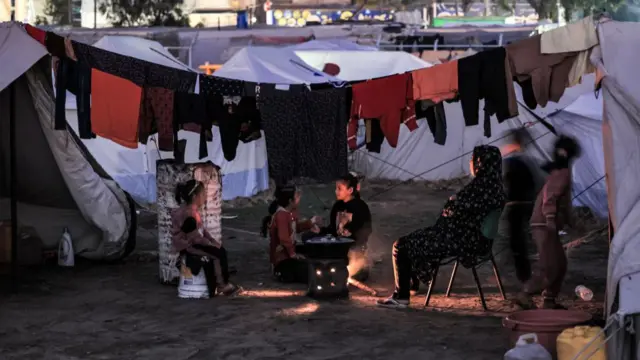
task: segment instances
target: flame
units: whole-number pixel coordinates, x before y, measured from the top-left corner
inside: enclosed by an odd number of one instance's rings
[[[249,297],[274,298],[289,297],[304,296],[306,291],[294,290],[283,290],[267,289],[265,290],[245,290],[239,295]]]
[[[356,274],[366,266],[366,258],[359,253],[355,252],[350,252],[348,256],[349,256],[349,264],[347,267],[349,275],[350,278]]]
[[[319,309],[319,304],[312,302],[302,304],[302,305],[281,310],[280,313],[286,316],[294,316],[307,315],[311,314],[315,312]]]

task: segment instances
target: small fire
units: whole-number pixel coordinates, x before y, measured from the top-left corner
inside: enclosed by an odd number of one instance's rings
[[[366,258],[362,256],[359,253],[351,252],[349,254],[349,264],[347,267],[349,275],[348,284],[356,287],[376,297],[377,292],[373,289],[365,284],[351,277],[356,274],[366,266]]]

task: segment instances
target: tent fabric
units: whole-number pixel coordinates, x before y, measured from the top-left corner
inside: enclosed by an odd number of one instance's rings
[[[330,50],[339,51],[343,50],[350,51],[379,51],[376,47],[371,46],[361,45],[353,41],[346,39],[327,39],[325,40],[313,40],[299,44],[289,46],[289,48],[295,51],[300,50]]]
[[[105,36],[92,45],[94,46],[115,53],[143,60],[148,62],[162,65],[188,71],[194,71],[178,60],[158,42],[133,36]]]
[[[638,237],[640,233],[640,189],[637,184],[640,174],[640,167],[637,160],[640,150],[640,72],[634,71],[635,61],[640,55],[637,37],[640,27],[639,23],[616,22],[610,21],[599,25],[598,29],[602,57],[594,59],[600,69],[604,70],[605,76],[602,82],[602,93],[604,100],[603,138],[607,175],[607,185],[609,192],[610,216],[614,231],[609,257],[608,282],[607,286],[608,314],[612,314],[612,306],[621,278],[640,271],[640,242]],[[640,297],[637,293],[635,300]]]
[[[239,51],[217,71],[215,72],[215,76],[232,79],[261,83],[284,84],[313,84],[340,81],[326,74],[319,70],[314,72],[302,59],[298,57],[294,51],[286,48],[266,47],[246,47]]]
[[[369,51],[331,51],[309,50],[295,50],[295,54],[306,63],[315,69],[320,70],[328,63],[334,63],[340,67],[340,72],[336,77],[344,81],[355,81],[364,80],[396,74],[402,73],[422,68],[429,67],[431,64],[420,59],[408,53],[402,52],[379,52],[373,53]]]
[[[2,67],[2,71],[0,71],[0,91],[3,90],[24,73],[39,60],[48,54],[46,48],[39,43],[26,33],[24,29],[12,23],[0,23],[0,63]]]
[[[11,98],[9,88],[5,87],[0,93],[0,113],[9,115],[10,100],[15,102],[16,116],[16,138],[18,142],[15,155],[17,162],[17,181],[18,221],[20,225],[34,228],[46,248],[55,248],[65,227],[70,229],[76,254],[89,259],[119,259],[131,249],[131,239],[134,234],[135,213],[131,212],[125,193],[112,182],[102,178],[93,166],[93,159],[88,158],[72,132],[53,130],[54,101],[52,84],[48,76],[51,66],[48,56],[39,61],[33,56],[26,59],[18,70],[25,69],[23,74],[12,74],[15,97]],[[0,204],[0,218],[9,219],[10,188],[9,160],[11,156],[9,148],[9,126],[8,116],[0,117],[0,152]],[[15,54],[42,54],[35,48],[45,49],[40,43],[30,43],[21,34],[22,28],[16,24],[0,24],[1,53],[6,53],[21,58]]]
[[[213,127],[213,141],[207,144],[209,157],[204,159],[198,159],[199,134],[183,131],[179,132],[179,139],[187,139],[185,163],[211,161],[221,167],[223,186],[223,200],[231,200],[238,197],[249,197],[269,188],[268,165],[266,155],[266,144],[264,138],[248,143],[239,142],[236,157],[233,161],[225,160],[221,148],[219,128]],[[159,159],[169,159],[174,155],[170,152],[159,152],[155,135],[146,145],[138,144],[137,149],[128,149],[105,138],[86,139],[82,141],[90,152],[113,179],[140,204],[152,204],[156,202],[156,180],[155,161]],[[176,68],[190,70],[176,59],[157,42],[130,36],[105,36],[93,45],[113,52]],[[75,96],[67,91],[66,108],[67,121],[77,133],[77,117]]]

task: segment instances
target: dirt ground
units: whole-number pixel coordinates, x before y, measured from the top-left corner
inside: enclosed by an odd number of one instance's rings
[[[82,264],[71,270],[48,267],[38,272],[25,272],[23,284],[16,294],[0,296],[0,358],[5,359],[279,359],[386,359],[391,358],[422,359],[501,359],[508,347],[507,334],[501,326],[502,317],[516,310],[498,295],[490,266],[479,267],[490,311],[483,313],[469,269],[459,270],[452,297],[446,299],[443,294],[451,267],[441,268],[430,308],[423,309],[424,294],[415,295],[409,310],[376,309],[375,298],[353,289],[350,300],[317,301],[304,296],[304,286],[286,286],[274,282],[269,274],[266,240],[257,236],[260,220],[266,210],[266,204],[248,206],[225,207],[224,214],[238,218],[223,220],[224,242],[229,251],[231,264],[237,271],[234,280],[246,290],[234,298],[219,297],[209,300],[184,300],[177,298],[177,288],[159,284],[155,234],[155,218],[147,213],[141,213],[137,251],[121,263],[108,265]],[[395,238],[412,230],[430,224],[454,189],[416,183],[402,185],[378,182],[364,184],[363,198],[368,201],[375,219],[375,232],[370,242],[372,258],[376,260],[369,284],[387,296],[392,290],[390,247]],[[600,317],[606,276],[607,238],[600,232],[585,238],[569,250],[570,265],[563,303],[569,307],[583,309]],[[302,210],[304,215],[322,214],[326,216],[333,199],[333,185],[304,186]],[[572,288],[582,283],[595,291],[595,300],[588,303],[576,300]],[[507,263],[500,269],[511,294],[518,288]],[[567,241],[584,236],[591,227],[564,240]]]

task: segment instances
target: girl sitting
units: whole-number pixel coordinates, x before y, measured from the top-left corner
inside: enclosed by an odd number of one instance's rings
[[[201,269],[204,271],[209,291],[212,296],[216,294],[231,295],[237,292],[239,288],[229,282],[229,274],[227,253],[221,242],[213,238],[204,227],[198,210],[205,204],[206,196],[203,183],[193,179],[184,183],[178,184],[176,188],[175,199],[182,206],[172,211],[172,243],[174,251],[185,256],[185,265],[190,268],[193,274],[197,275]],[[221,281],[218,285],[216,274],[216,264],[218,262]]]
[[[360,186],[358,178],[354,174],[350,173],[337,181],[335,190],[336,200],[331,210],[329,226],[325,227],[322,232],[326,234],[330,234],[337,237],[344,237],[352,239],[356,242],[351,250],[349,257],[351,263],[359,263],[363,264],[356,275],[352,274],[354,278],[361,281],[365,281],[368,276],[368,268],[366,258],[366,254],[368,239],[372,231],[372,219],[370,210],[367,204],[360,198]]]
[[[315,216],[309,220],[299,220],[297,209],[302,194],[294,186],[285,186],[276,190],[276,198],[269,207],[269,215],[262,219],[262,234],[269,237],[270,243],[269,250],[270,260],[274,274],[281,282],[292,282],[307,283],[307,266],[303,256],[296,252],[296,234],[310,230],[316,232],[320,231],[316,224],[321,220]]]

